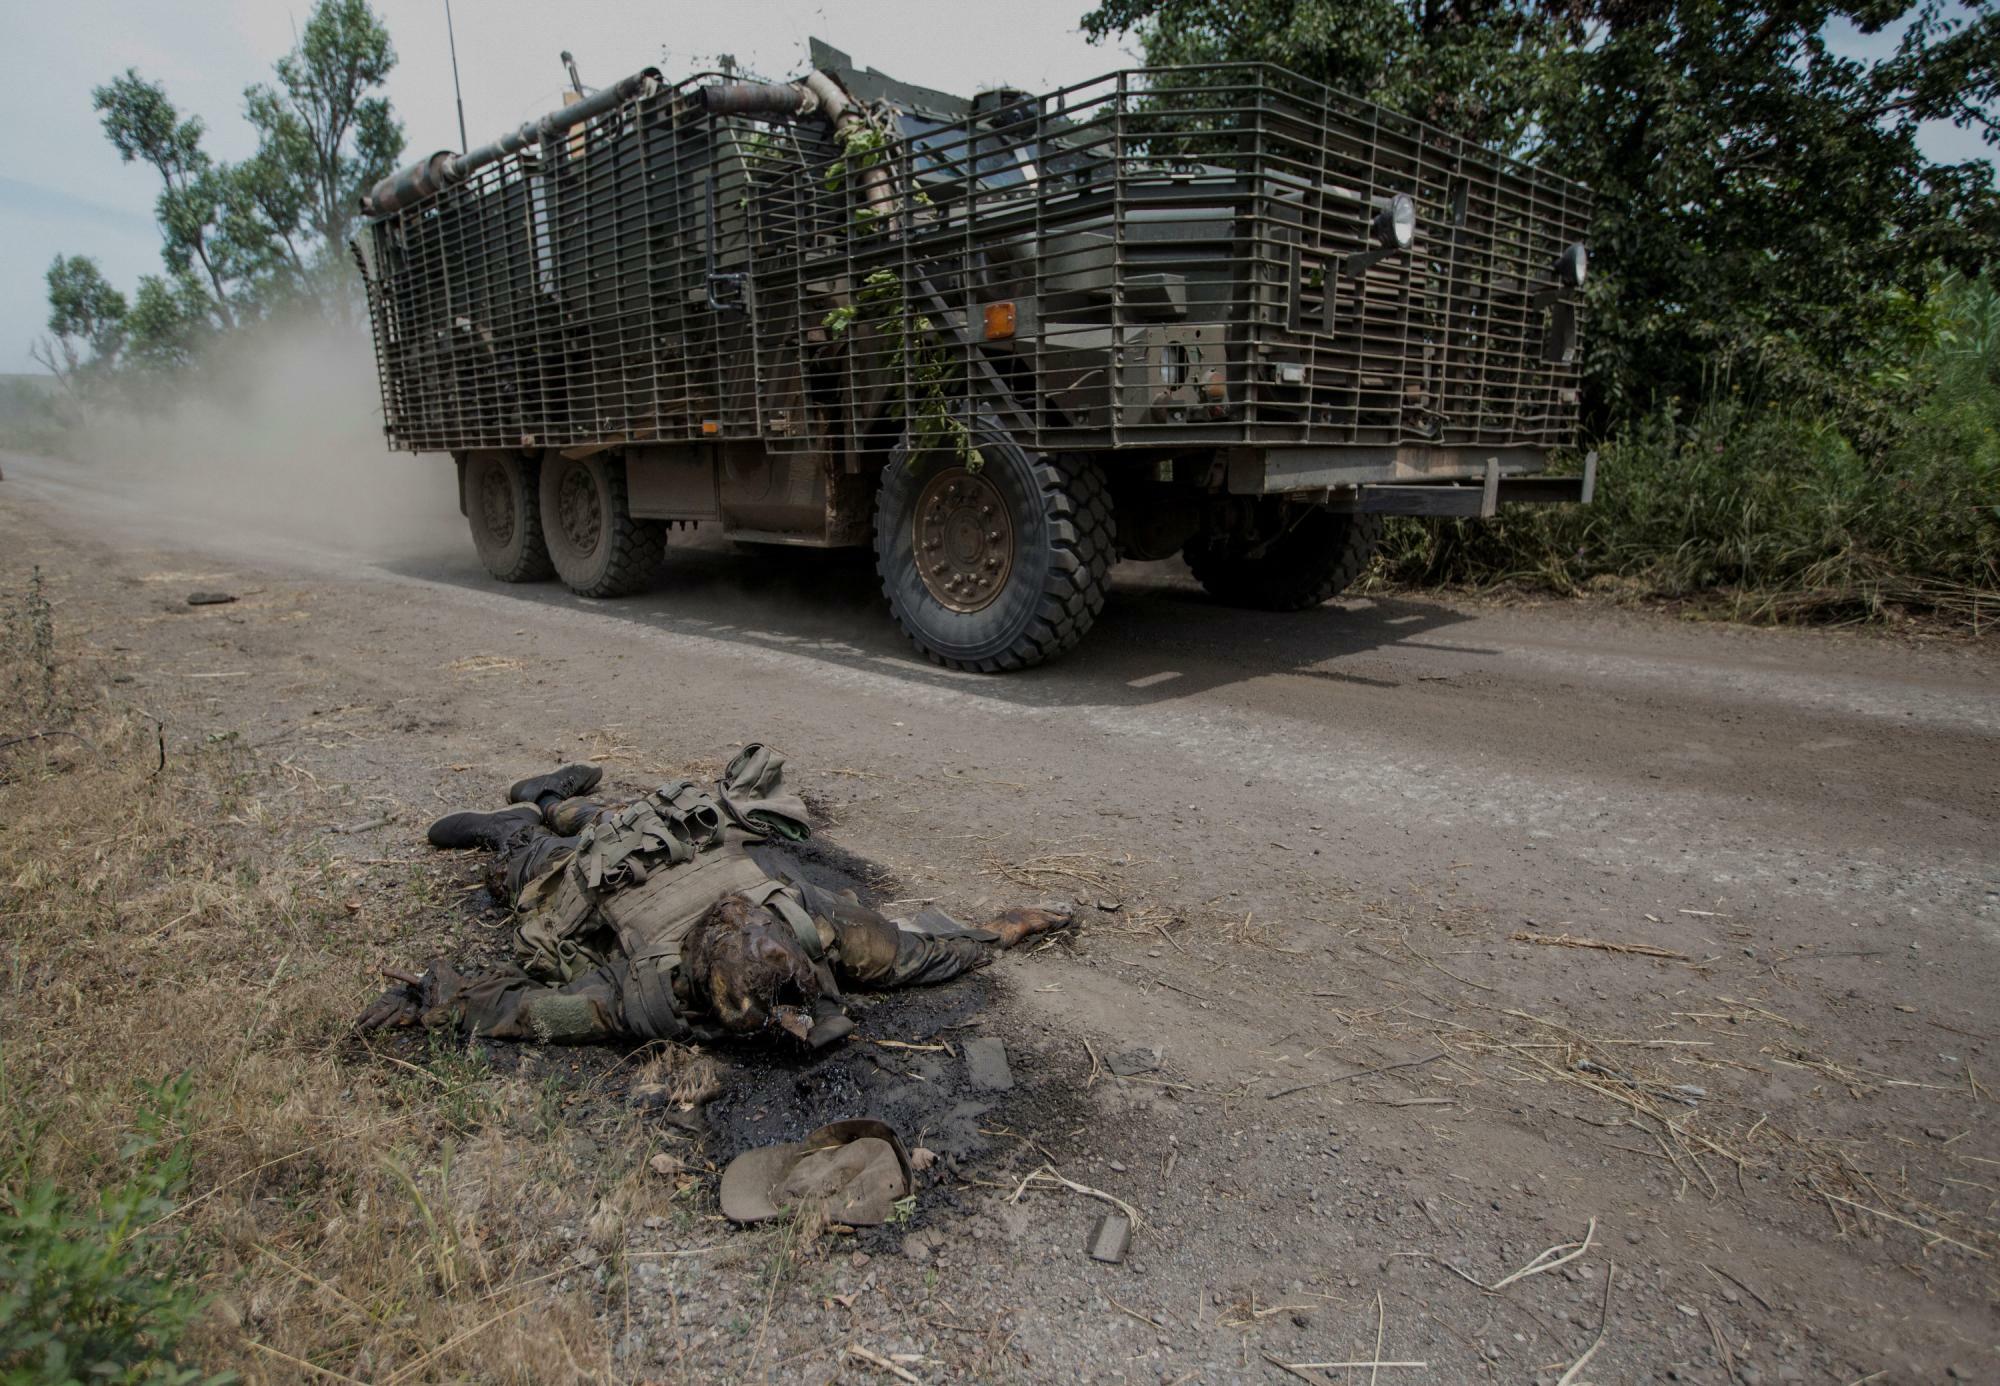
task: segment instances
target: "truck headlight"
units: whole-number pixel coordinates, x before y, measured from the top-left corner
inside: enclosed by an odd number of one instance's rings
[[[1406,250],[1413,244],[1417,213],[1414,199],[1407,194],[1398,193],[1391,196],[1387,204],[1375,214],[1371,229],[1376,242],[1385,249]]]
[[[1588,277],[1588,250],[1581,242],[1570,245],[1561,253],[1556,265],[1556,280],[1564,287],[1571,289],[1582,289]]]

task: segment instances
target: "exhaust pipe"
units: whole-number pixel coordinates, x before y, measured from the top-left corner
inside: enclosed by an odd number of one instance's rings
[[[360,200],[361,211],[370,218],[386,216],[466,179],[472,172],[533,144],[548,144],[561,133],[608,112],[632,98],[656,90],[662,78],[657,69],[647,68],[570,105],[528,123],[498,140],[462,154],[439,151],[379,181]]]
[[[650,95],[662,81],[658,69],[647,68],[581,101],[524,124],[507,136],[462,155],[441,150],[379,181],[360,199],[361,211],[370,218],[384,217],[465,180],[473,172],[533,144],[549,145],[559,134],[609,111],[638,95]],[[687,97],[693,106],[709,116],[803,117],[821,113],[838,135],[865,123],[865,116],[838,83],[826,73],[814,71],[796,83],[724,82],[696,89]],[[886,171],[874,166],[862,174],[864,198],[879,211],[886,211],[891,200]]]

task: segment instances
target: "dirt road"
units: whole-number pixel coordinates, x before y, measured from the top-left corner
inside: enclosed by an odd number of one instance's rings
[[[675,545],[655,594],[612,604],[488,581],[438,495],[399,552],[242,530],[101,485],[56,464],[6,456],[0,527],[92,607],[96,638],[131,648],[136,687],[189,709],[176,734],[284,738],[301,766],[408,811],[383,839],[542,763],[594,753],[622,780],[753,737],[785,747],[839,839],[893,872],[900,894],[963,910],[1031,894],[1088,903],[1075,943],[1000,968],[991,1004],[1024,1088],[1046,1091],[1046,1124],[969,1162],[961,1198],[926,1215],[947,1246],[833,1269],[830,1294],[935,1294],[974,1319],[1007,1311],[1011,1337],[977,1374],[1102,1381],[1290,1380],[1279,1362],[1426,1362],[1332,1371],[1332,1380],[1555,1381],[1603,1333],[1579,1381],[2000,1380],[2000,1150],[1989,1089],[2000,964],[2000,667],[1991,648],[1850,634],[1736,629],[1565,605],[1529,609],[1410,598],[1350,601],[1291,618],[1222,610],[1167,565],[1127,565],[1093,638],[1057,666],[1004,680],[942,673],[900,646],[863,561]],[[1136,1205],[1146,1222],[1125,1266],[1096,1265],[1081,1251],[1098,1203],[1065,1193],[1005,1194],[1040,1162]],[[718,1364],[794,1379],[694,1316],[677,1326]],[[953,1333],[918,1320],[902,1328],[920,1379],[949,1379]],[[618,1359],[635,1379],[677,1359],[643,1314]],[[1589,1232],[1583,1256],[1494,1292],[1480,1287]],[[1098,1058],[1157,1048],[1160,1068],[1122,1078],[1097,1072]],[[801,1308],[793,1332],[841,1332],[836,1300]],[[187,589],[222,586],[245,595],[234,606],[186,610]]]

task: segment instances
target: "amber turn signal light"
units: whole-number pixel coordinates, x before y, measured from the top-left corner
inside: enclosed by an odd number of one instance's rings
[[[1017,316],[1015,303],[1010,301],[987,304],[984,308],[984,336],[986,340],[1010,339],[1015,335]]]

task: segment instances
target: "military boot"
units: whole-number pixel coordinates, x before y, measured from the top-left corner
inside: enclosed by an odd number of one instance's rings
[[[540,824],[540,811],[530,806],[518,805],[509,809],[493,812],[464,811],[448,815],[435,821],[428,830],[428,840],[434,847],[450,849],[477,848],[499,852],[508,839],[525,827],[536,826]]]
[[[595,787],[601,779],[602,770],[599,766],[579,763],[567,765],[547,774],[525,779],[514,784],[509,791],[509,803],[541,805],[582,795]]]

